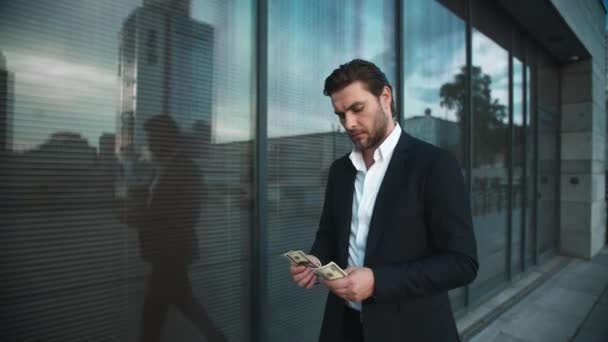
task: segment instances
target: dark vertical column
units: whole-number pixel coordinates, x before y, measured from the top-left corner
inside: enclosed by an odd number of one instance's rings
[[[396,49],[395,54],[396,70],[395,68],[396,76],[393,98],[396,98],[396,108],[397,114],[396,119],[403,127],[402,123],[404,110],[403,91],[404,70],[403,63],[403,32],[404,28],[403,21],[403,5],[402,0],[395,0],[395,45]]]
[[[465,125],[466,129],[464,143],[464,156],[466,172],[466,184],[469,194],[472,195],[472,165],[473,141],[472,106],[472,21],[472,5],[470,0],[466,0],[465,4],[466,36],[465,42],[466,46],[466,71],[465,84],[466,88],[465,107]],[[469,291],[470,293],[469,286],[465,287],[464,295],[465,307],[469,305],[470,298]]]
[[[537,218],[538,216],[537,210],[540,193],[539,194],[538,184],[540,169],[540,162],[538,150],[539,138],[539,129],[538,86],[537,82],[535,91],[536,97],[532,103],[535,109],[530,121],[532,126],[533,136],[533,192],[534,196],[532,205],[533,205],[532,213],[534,225],[531,238],[533,243],[534,249],[532,259],[535,266],[538,262],[538,251],[539,247],[538,242],[538,231],[539,227]],[[558,156],[561,156],[561,148],[560,144],[561,140],[557,134],[557,135]],[[558,213],[557,221],[559,224],[559,211],[560,206],[558,205],[557,213]],[[535,71],[537,75],[536,79],[538,80],[538,65]],[[558,174],[561,175],[561,169]],[[562,164],[558,163],[558,167]],[[559,185],[557,187],[559,190]]]
[[[520,255],[520,263],[519,267],[521,271],[525,271],[526,249],[526,234],[528,222],[527,218],[531,211],[527,209],[530,202],[528,196],[528,186],[534,183],[529,181],[527,176],[528,174],[528,154],[530,153],[527,148],[528,138],[528,134],[527,134],[529,118],[528,103],[529,103],[528,82],[530,82],[529,67],[529,60],[528,45],[526,45],[523,64],[523,126],[522,143],[523,147],[522,166],[522,217],[520,237],[521,244]]]
[[[513,146],[514,142],[514,127],[513,118],[514,114],[513,103],[514,93],[513,84],[513,54],[512,50],[514,37],[512,29],[510,39],[511,45],[509,50],[508,75],[508,84],[509,89],[508,94],[508,114],[509,120],[507,142],[507,162],[508,168],[507,173],[508,181],[507,204],[507,232],[506,262],[507,281],[512,279],[511,264],[513,243],[512,239],[513,221],[513,170],[514,150]]]
[[[267,261],[265,255],[267,248],[267,177],[268,173],[267,134],[268,91],[267,54],[268,44],[267,40],[268,24],[268,0],[257,0],[256,5],[256,58],[255,62],[256,88],[256,117],[254,161],[254,189],[255,193],[254,218],[251,240],[252,248],[251,263],[251,323],[252,341],[260,342],[267,341],[266,325],[267,321],[266,307],[267,299],[266,293],[267,285]]]

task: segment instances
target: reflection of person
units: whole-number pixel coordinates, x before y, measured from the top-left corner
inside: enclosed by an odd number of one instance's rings
[[[167,115],[157,115],[146,122],[144,126],[150,151],[158,166],[149,189],[132,189],[132,193],[139,194],[139,208],[129,221],[138,231],[142,258],[151,264],[152,269],[148,282],[143,311],[141,341],[160,341],[162,325],[171,303],[184,313],[210,341],[225,341],[226,339],[212,321],[204,308],[194,296],[188,273],[189,266],[198,256],[198,252],[195,226],[198,220],[202,203],[201,191],[203,186],[201,173],[197,165],[179,149],[180,134],[174,121]]]
[[[321,282],[330,290],[319,341],[455,341],[459,339],[447,291],[468,284],[476,277],[478,267],[469,201],[457,161],[447,152],[409,136],[394,120],[394,105],[392,89],[385,76],[374,64],[360,60],[354,60],[339,67],[326,79],[324,93],[330,97],[336,114],[355,146],[351,153],[335,161],[330,168],[321,220],[310,255],[319,264],[334,261],[348,272],[348,277]],[[290,272],[298,286],[311,288],[317,280],[316,274],[304,266],[290,266]]]

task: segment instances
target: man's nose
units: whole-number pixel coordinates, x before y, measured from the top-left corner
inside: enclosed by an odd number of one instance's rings
[[[354,115],[347,113],[345,113],[344,121],[344,125],[346,129],[350,129],[356,127],[356,121]]]

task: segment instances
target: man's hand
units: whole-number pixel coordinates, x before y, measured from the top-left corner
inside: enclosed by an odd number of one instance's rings
[[[294,281],[301,287],[308,288],[308,289],[312,288],[317,280],[317,276],[310,268],[305,266],[291,265],[290,268],[290,273],[292,276]],[[313,262],[317,267],[321,265],[320,261],[315,256],[311,255],[307,255],[307,258]]]
[[[374,289],[374,276],[372,271],[370,268],[362,267],[348,267],[345,271],[348,275],[347,277],[331,280],[326,280],[322,281],[334,294],[346,300],[360,302],[372,296]]]

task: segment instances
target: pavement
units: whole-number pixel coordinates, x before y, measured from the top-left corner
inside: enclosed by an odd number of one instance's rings
[[[557,342],[562,341],[585,342],[608,342],[608,245],[591,260],[585,260],[560,256],[554,258],[511,284],[499,294],[458,320],[458,326],[464,341],[475,342]]]

